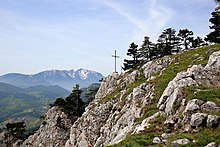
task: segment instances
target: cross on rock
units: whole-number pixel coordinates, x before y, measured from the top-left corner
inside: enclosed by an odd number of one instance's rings
[[[116,51],[115,49],[115,55],[113,55],[111,56],[115,58],[115,73],[117,73],[116,68],[117,64],[116,66],[116,59],[120,57],[118,55],[117,57]]]

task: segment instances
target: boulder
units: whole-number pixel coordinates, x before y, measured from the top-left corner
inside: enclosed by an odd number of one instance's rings
[[[197,110],[201,109],[200,108],[200,104],[201,106],[204,102],[200,100],[196,99],[193,99],[189,101],[186,106],[183,112],[183,117],[184,115],[183,122],[188,123],[189,123],[191,119],[191,115],[197,112]]]
[[[204,147],[218,147],[218,146],[215,142],[211,142],[213,143],[210,143]]]
[[[208,115],[207,120],[207,126],[210,127],[218,127],[220,120],[219,116],[215,115]]]
[[[214,102],[208,101],[201,106],[201,110],[209,112],[215,112],[219,111],[219,108]]]
[[[220,52],[215,52],[210,55],[208,63],[205,67],[205,68],[210,69],[219,70],[220,68]]]
[[[190,141],[187,139],[179,139],[177,140],[172,142],[172,147],[178,147],[180,145],[185,145],[189,143]]]
[[[156,144],[160,144],[161,143],[161,139],[159,137],[155,137],[153,140],[153,143]]]
[[[205,121],[206,123],[207,114],[203,113],[196,113],[192,115],[191,118],[190,124],[192,128],[196,128],[202,125],[202,123],[203,125]]]
[[[187,104],[187,105],[184,111],[185,112],[196,112],[196,110],[200,109],[200,104],[201,106],[204,102],[200,100],[196,99],[194,99],[190,100]]]

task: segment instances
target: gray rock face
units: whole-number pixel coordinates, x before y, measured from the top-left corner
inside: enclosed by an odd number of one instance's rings
[[[118,84],[117,81],[119,78],[119,74],[117,73],[113,73],[112,75],[107,77],[103,79],[104,83],[103,81],[97,93],[96,98],[97,99],[103,98],[104,97],[111,92],[116,88]],[[107,81],[109,82],[104,82]]]
[[[210,55],[208,64],[207,64],[205,68],[209,69],[218,70],[220,69],[220,52],[214,52],[214,53]]]
[[[185,145],[189,143],[190,141],[187,139],[180,139],[172,142],[172,147],[178,147],[180,145]]]
[[[0,133],[0,147],[9,147],[7,146],[12,147],[18,147],[19,145],[19,144],[23,143],[21,142],[23,141],[11,135],[9,135],[7,131],[4,131]]]
[[[202,113],[196,113],[194,114],[193,114],[191,119],[190,124],[192,128],[196,128],[205,123],[206,123],[207,115],[208,114]]]
[[[136,134],[140,133],[150,126],[150,121],[152,121],[156,119],[157,117],[161,117],[165,115],[163,112],[158,112],[153,115],[143,120],[141,124],[135,126],[135,128],[132,134]]]
[[[66,147],[85,145],[92,146],[101,146],[118,143],[125,138],[128,133],[135,133],[139,131],[148,124],[148,121],[145,121],[142,126],[135,124],[135,119],[141,117],[143,112],[142,110],[152,99],[154,95],[154,86],[151,84],[147,84],[143,81],[144,84],[140,84],[140,85],[132,89],[128,89],[128,85],[136,81],[138,77],[142,74],[144,74],[137,70],[130,73],[126,73],[119,75],[114,73],[114,74],[105,78],[101,85],[99,90],[94,101],[86,108],[86,112],[75,122],[71,129],[70,137],[66,144]],[[171,58],[165,57],[158,61],[145,64],[142,68],[145,76],[151,76],[155,73],[166,67],[171,62]],[[117,88],[122,89],[119,93],[115,95],[113,99],[103,102],[103,98]],[[127,92],[130,91],[130,93]]]
[[[154,61],[150,61],[148,62],[144,65],[143,65],[142,69],[144,69],[144,72],[145,78],[149,78],[149,77],[157,72],[162,70],[170,64],[173,60],[173,59],[167,56],[168,57],[165,57],[159,60]]]
[[[56,107],[52,107],[47,113],[45,119],[45,124],[40,126],[40,129],[33,135],[29,136],[29,138],[20,146],[24,147],[31,146],[35,147],[40,146],[46,147],[55,146],[64,146],[69,137],[70,133],[70,129],[72,125],[70,119],[68,119],[67,115],[58,108]],[[58,123],[57,121],[59,117],[61,121]]]

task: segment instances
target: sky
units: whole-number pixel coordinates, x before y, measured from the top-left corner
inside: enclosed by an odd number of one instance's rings
[[[187,28],[193,31],[195,36],[205,37],[211,30],[209,29],[210,23],[211,13],[214,9],[216,5],[212,0],[0,0],[0,75],[8,73],[14,73],[34,74],[41,71],[53,69],[68,70],[76,68],[83,68],[93,70],[101,73],[106,76],[110,74],[114,71],[114,61],[113,56],[115,49],[120,57],[117,61],[117,70],[121,73],[121,67],[126,56],[127,49],[133,41],[140,46],[143,40],[144,36],[149,36],[154,43],[163,30],[171,27],[177,30]]]

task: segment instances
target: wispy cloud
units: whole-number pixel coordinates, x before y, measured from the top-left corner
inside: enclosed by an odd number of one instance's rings
[[[125,6],[121,6],[123,5],[118,2],[116,2],[112,0],[102,0],[103,3],[111,8],[114,12],[119,14],[119,15],[123,16],[132,24],[136,27],[134,35],[132,39],[137,42],[140,43],[145,35],[151,36],[153,40],[156,40],[156,37],[161,30],[166,24],[170,19],[172,16],[173,12],[171,9],[161,5],[158,8],[157,0],[150,0],[147,2],[141,2],[144,4],[142,4],[144,8],[143,10],[146,10],[142,13],[144,13],[147,15],[145,17],[139,18],[134,16],[130,10]]]

